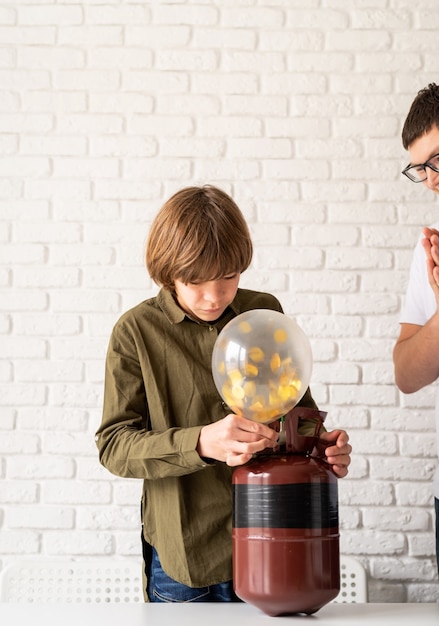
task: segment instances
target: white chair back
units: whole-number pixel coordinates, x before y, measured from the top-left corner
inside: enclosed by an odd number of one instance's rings
[[[366,572],[360,561],[353,557],[340,555],[340,592],[333,602],[338,603],[362,603],[368,601],[367,594],[367,581]]]
[[[142,577],[142,562],[127,560],[96,559],[84,561],[32,559],[15,561],[6,566],[0,575],[0,598],[2,602],[29,603],[33,602],[48,603],[77,603],[82,602],[97,603],[101,602],[106,603],[143,602]],[[341,555],[340,560],[340,573],[341,583],[340,592],[333,602],[338,603],[356,603],[367,602],[367,582],[365,569],[356,558]]]
[[[96,559],[83,561],[34,559],[35,560],[19,560],[6,566],[0,575],[1,595],[1,602],[30,603],[81,603],[111,603],[143,602],[142,579],[142,562],[124,560]]]

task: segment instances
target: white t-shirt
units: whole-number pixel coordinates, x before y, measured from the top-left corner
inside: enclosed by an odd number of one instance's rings
[[[404,305],[400,318],[400,322],[414,324],[423,326],[430,319],[437,309],[435,297],[428,281],[425,252],[422,247],[421,242],[421,236],[414,251],[407,290]],[[435,411],[436,425],[436,432],[438,456],[439,456],[439,385],[437,387]],[[435,472],[434,483],[434,496],[439,499],[439,465]],[[439,231],[439,222],[431,226]]]

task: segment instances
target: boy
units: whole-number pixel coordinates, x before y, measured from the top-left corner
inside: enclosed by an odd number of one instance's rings
[[[205,601],[236,601],[232,581],[231,501],[232,467],[246,463],[255,453],[276,445],[278,434],[273,428],[232,414],[216,390],[211,371],[212,350],[218,334],[228,321],[243,311],[262,308],[282,311],[279,303],[273,295],[238,288],[240,275],[250,265],[253,248],[247,225],[238,207],[226,193],[212,186],[186,188],[173,195],[163,206],[151,227],[146,252],[146,266],[152,278],[161,288],[157,296],[145,301],[123,315],[114,328],[108,347],[102,424],[96,434],[101,463],[116,475],[144,479],[142,506],[143,529],[142,536],[146,581],[145,600],[154,602]],[[351,449],[346,432],[338,430],[321,436],[329,463],[339,477],[347,475]],[[309,388],[299,404],[316,408]]]
[[[395,345],[393,354],[396,384],[403,393],[412,393],[437,380],[439,372],[439,222],[422,230],[423,235],[415,248],[403,311],[400,320],[401,324],[399,337]],[[402,172],[414,183],[421,182],[435,193],[439,193],[439,86],[433,83],[418,93],[412,104],[404,124],[402,134],[403,147],[409,152],[410,163]],[[433,486],[436,523],[436,554],[439,573],[439,466],[435,473]],[[436,400],[436,425],[439,453],[439,388]]]

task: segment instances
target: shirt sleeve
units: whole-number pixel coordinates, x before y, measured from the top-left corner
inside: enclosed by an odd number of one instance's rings
[[[114,474],[123,477],[152,479],[189,474],[208,466],[205,462],[196,451],[201,425],[185,428],[170,428],[162,432],[150,431],[149,412],[142,372],[135,344],[129,333],[120,325],[116,325],[110,340],[106,359],[105,378],[102,421],[95,438],[101,464]]]

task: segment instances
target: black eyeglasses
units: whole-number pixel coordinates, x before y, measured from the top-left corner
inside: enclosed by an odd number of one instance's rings
[[[434,171],[434,172],[439,173],[439,154],[437,154],[428,159],[425,163],[414,165],[409,165],[401,172],[406,176],[412,181],[416,183],[422,182],[427,179],[427,174],[426,169],[427,167]]]

